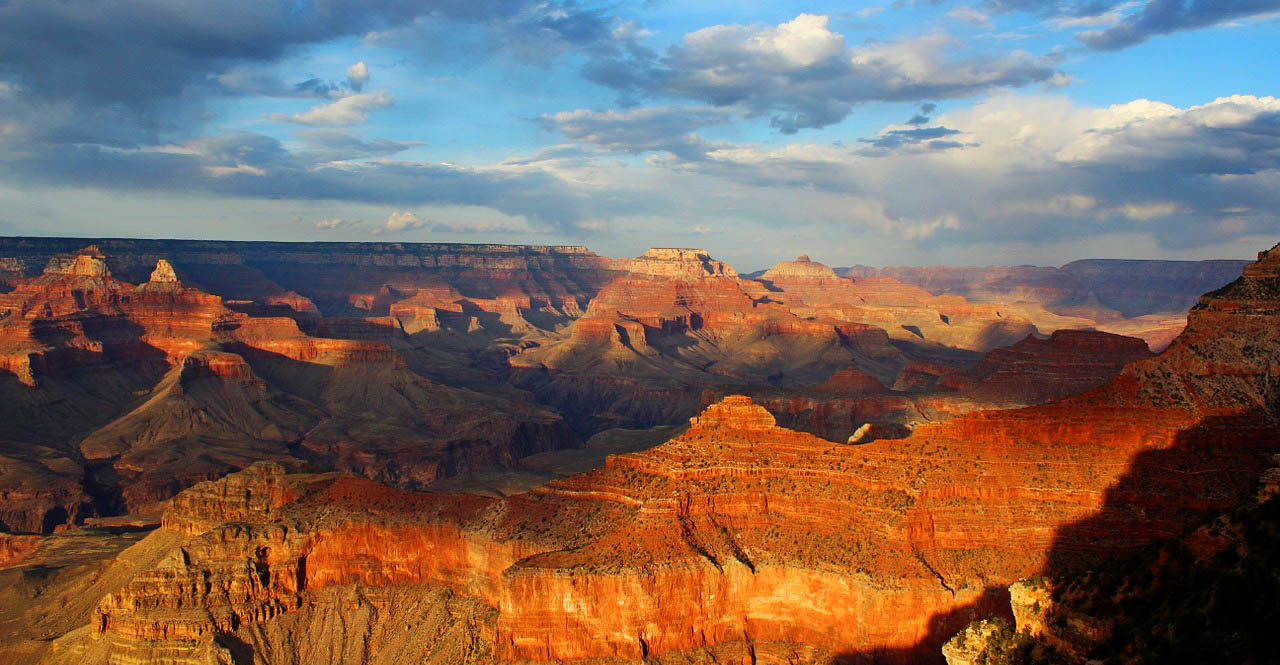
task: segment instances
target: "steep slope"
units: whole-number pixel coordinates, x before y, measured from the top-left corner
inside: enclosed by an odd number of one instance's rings
[[[508,463],[519,457],[573,444],[574,436],[555,414],[526,404],[436,384],[411,370],[401,353],[383,341],[311,337],[298,328],[300,319],[315,323],[321,317],[271,316],[281,304],[230,308],[218,297],[182,284],[172,263],[158,258],[146,282],[136,286],[114,279],[106,256],[94,247],[52,258],[40,276],[20,281],[0,298],[0,438],[0,530],[40,534],[95,514],[145,511],[195,482],[220,476],[265,458],[289,464],[291,468],[347,469],[406,486],[418,486],[477,465]],[[307,311],[306,299],[293,298],[286,308],[295,314]]]
[[[1101,385],[1120,372],[1129,363],[1149,358],[1153,355],[1143,340],[1099,331],[1075,330],[1057,330],[1045,340],[1030,336],[1013,345],[992,350],[973,368],[941,378],[938,387],[961,391],[972,398],[991,405],[1012,404],[1028,405],[1041,403],[1084,392]]]
[[[1058,268],[1029,266],[996,267],[953,267],[949,266],[872,268],[860,267],[838,269],[841,274],[855,278],[891,278],[923,289],[932,294],[961,296],[975,302],[1009,304],[1023,302],[1037,305],[1056,314],[1093,320],[1101,330],[1145,338],[1153,350],[1161,350],[1175,337],[1185,323],[1185,312],[1204,293],[1227,283],[1239,276],[1246,261],[1177,261],[1090,259],[1070,263]]]
[[[1233,285],[1204,297],[1192,312],[1187,332],[1163,355],[1130,365],[1120,377],[1089,393],[1043,406],[973,414],[920,428],[908,439],[848,447],[777,427],[772,415],[742,396],[711,406],[681,435],[652,450],[609,457],[606,467],[506,499],[401,492],[353,478],[301,478],[255,517],[228,506],[232,522],[209,529],[208,518],[220,513],[208,501],[176,500],[164,524],[188,537],[182,548],[101,604],[91,628],[120,653],[195,653],[233,638],[253,649],[247,632],[290,615],[321,590],[349,584],[420,594],[442,584],[498,610],[493,647],[497,660],[642,659],[661,657],[709,661],[733,650],[763,662],[820,661],[863,655],[896,662],[937,660],[941,643],[972,618],[998,612],[1006,583],[1049,565],[1069,570],[1177,533],[1208,511],[1230,507],[1255,481],[1278,446],[1275,358],[1280,356],[1280,250],[1267,252]],[[281,485],[279,468],[262,467],[234,482],[265,487]],[[212,482],[188,493],[234,503],[246,495]]]
[[[903,439],[914,427],[982,409],[1011,408],[1039,404],[1085,392],[1103,384],[1120,373],[1128,363],[1153,356],[1142,340],[1095,331],[1060,330],[1045,339],[1029,336],[1015,344],[990,350],[972,368],[934,367],[935,374],[923,373],[915,362],[904,369],[893,389],[851,367],[837,371],[824,382],[800,391],[749,390],[750,397],[776,415],[781,424],[840,442],[862,430],[856,441],[864,443],[877,438]]]
[[[1012,343],[1034,332],[1052,332],[1059,329],[1087,327],[1093,321],[1056,315],[1032,304],[1011,302],[995,304],[976,303],[957,296],[934,296],[923,290],[886,276],[842,277],[830,268],[801,255],[797,260],[777,264],[758,278],[771,290],[770,297],[784,303],[800,316],[826,316],[874,324],[883,328],[894,338],[908,342],[934,344],[982,352]]]
[[[561,409],[587,433],[610,427],[644,427],[675,422],[694,413],[704,389],[759,384],[800,387],[825,378],[833,367],[854,367],[890,383],[906,361],[880,328],[847,320],[802,318],[772,299],[758,283],[738,278],[732,268],[711,258],[703,249],[650,249],[630,264],[628,274],[605,285],[565,335],[510,358],[517,382]]]
[[[1280,590],[1280,580],[1275,573],[1280,563],[1280,469],[1274,468],[1265,473],[1256,491],[1233,509],[1213,516],[1176,538],[1156,542],[1146,548],[1084,571],[1027,578],[1010,586],[1011,610],[1016,623],[997,631],[983,630],[990,622],[972,624],[943,646],[948,665],[962,665],[1007,652],[1010,665],[1099,662],[1120,663],[1212,662],[1265,663],[1274,659],[1274,627],[1280,618],[1275,599]]]

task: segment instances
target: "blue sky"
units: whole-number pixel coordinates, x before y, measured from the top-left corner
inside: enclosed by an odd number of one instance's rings
[[[610,4],[532,0],[288,0],[123,0],[119,2],[0,0],[0,234],[312,240],[582,244],[609,255],[635,255],[650,246],[698,245],[748,271],[803,252],[830,264],[1057,264],[1083,257],[1244,258],[1280,239],[1280,0],[990,0],[974,2],[824,3],[649,2]]]

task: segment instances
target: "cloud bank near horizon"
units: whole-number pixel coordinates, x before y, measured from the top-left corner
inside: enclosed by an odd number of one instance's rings
[[[187,0],[127,0],[107,9],[98,3],[15,0],[0,6],[0,196],[7,233],[166,234],[152,219],[177,218],[188,236],[218,230],[240,237],[583,242],[623,255],[656,244],[714,244],[754,262],[832,237],[853,262],[877,255],[907,261],[934,255],[951,261],[995,253],[1021,260],[1056,251],[1196,257],[1236,252],[1280,231],[1280,101],[1267,95],[1265,67],[1236,69],[1239,85],[1226,95],[1198,97],[1191,81],[1179,101],[1124,95],[1126,76],[1160,76],[1156,54],[1150,69],[1098,80],[1112,54],[1161,49],[1161,39],[1190,39],[1208,51],[1235,31],[1274,37],[1277,2],[1211,3],[1194,0],[1085,3],[999,0],[968,6],[773,9],[770,19],[712,21],[671,8],[532,2],[230,2],[216,8]],[[231,210],[256,212],[259,220],[218,224]]]

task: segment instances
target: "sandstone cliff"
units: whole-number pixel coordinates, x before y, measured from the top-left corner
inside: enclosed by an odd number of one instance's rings
[[[721,650],[739,649],[761,662],[822,661],[862,654],[902,662],[936,659],[940,645],[971,619],[996,613],[1007,603],[1003,585],[1049,566],[1067,571],[1178,533],[1208,511],[1229,507],[1259,478],[1277,444],[1274,374],[1269,364],[1280,349],[1279,249],[1263,254],[1240,281],[1201,300],[1186,331],[1165,355],[1135,363],[1105,387],[1040,407],[973,414],[917,429],[909,438],[848,447],[778,427],[770,414],[744,397],[728,397],[699,416],[683,434],[652,450],[609,457],[605,467],[505,499],[408,493],[345,477],[299,477],[262,512],[226,507],[235,520],[190,537],[161,563],[100,603],[90,631],[118,653],[153,653],[160,648],[206,653],[233,642],[263,655],[269,642],[254,636],[277,630],[317,594],[346,585],[428,594],[443,586],[498,611],[490,634],[497,660],[718,658]],[[204,496],[239,500],[240,492],[202,490]],[[279,470],[261,468],[259,478],[275,477]],[[183,501],[165,521],[176,525]]]
[[[307,465],[353,471],[398,484],[416,487],[476,465],[509,462],[519,457],[574,443],[573,435],[554,413],[498,397],[437,384],[412,370],[404,354],[388,340],[317,338],[301,331],[298,317],[278,316],[271,309],[234,310],[219,297],[188,286],[179,278],[183,270],[164,259],[157,260],[146,281],[136,286],[116,279],[99,247],[50,258],[42,275],[18,282],[13,291],[0,296],[0,420],[0,530],[43,534],[94,514],[147,511],[189,485],[270,458],[300,469]],[[264,305],[306,314],[310,301],[287,294]]]

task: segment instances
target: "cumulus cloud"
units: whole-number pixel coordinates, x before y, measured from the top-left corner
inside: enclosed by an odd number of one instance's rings
[[[724,109],[708,107],[667,107],[642,108],[622,112],[613,110],[601,112],[581,110],[563,112],[540,116],[539,121],[545,128],[557,130],[570,140],[588,144],[605,151],[637,154],[652,151],[666,151],[685,159],[696,159],[715,146],[693,133],[696,128],[727,123],[732,117],[732,113]]]
[[[346,37],[382,34],[418,23],[429,24],[442,34],[478,33],[491,40],[507,34],[513,25],[538,26],[537,34],[554,33],[567,48],[589,48],[593,38],[611,44],[616,20],[605,12],[570,1],[516,0],[425,0],[419,3],[394,0],[299,2],[292,0],[224,0],[214,3],[198,0],[119,0],[105,4],[96,0],[9,0],[0,4],[0,80],[21,82],[28,92],[22,103],[0,106],[0,123],[23,124],[29,140],[128,147],[193,135],[210,119],[206,102],[211,96],[242,95],[334,98],[349,91],[362,92],[369,82],[357,64],[342,83],[313,79],[295,83],[282,81],[270,68],[301,48]]]
[[[418,229],[425,227],[428,223],[413,213],[408,211],[392,211],[382,229],[388,232],[399,232]]]
[[[905,101],[972,96],[998,88],[1023,86],[1049,80],[1056,72],[1057,58],[1016,51],[999,56],[955,58],[950,55],[962,46],[942,32],[894,42],[848,47],[842,34],[830,30],[827,16],[801,14],[791,21],[774,26],[715,25],[688,34],[662,57],[600,58],[586,65],[585,75],[626,95],[692,99],[715,106],[738,106],[753,116],[771,115],[771,124],[784,133],[825,126],[842,121],[856,104],[871,101]]]
[[[1245,0],[1229,2],[1218,0],[1149,0],[1142,10],[1126,18],[1117,24],[1104,30],[1086,32],[1079,35],[1079,39],[1091,48],[1102,50],[1116,50],[1139,44],[1155,36],[1218,25],[1230,21],[1280,11],[1280,0]]]
[[[260,134],[237,133],[127,149],[90,145],[52,146],[47,150],[0,160],[0,181],[17,184],[70,185],[111,189],[121,193],[141,191],[200,192],[222,196],[307,201],[345,201],[402,206],[429,204],[485,207],[548,228],[577,233],[580,224],[606,215],[603,205],[618,206],[637,196],[624,192],[610,193],[607,184],[591,183],[590,189],[541,163],[471,166],[378,158],[354,161],[322,161],[308,151],[289,151],[277,140]]]
[[[1247,174],[1280,168],[1280,98],[1238,95],[1183,109],[1167,104],[1144,99],[1110,107],[1099,116],[1096,126],[1061,149],[1057,156],[1061,161],[1088,165],[1105,164],[1113,168],[1136,172],[1156,170],[1173,174],[1197,175],[1214,174]]]
[[[847,206],[849,223],[914,243],[1013,242],[1021,239],[1031,243],[1121,233],[1148,233],[1162,246],[1178,249],[1219,243],[1249,234],[1280,232],[1280,216],[1270,212],[1280,206],[1280,99],[1239,95],[1185,108],[1143,99],[1103,108],[1077,106],[1062,98],[1005,95],[982,102],[969,111],[939,116],[939,127],[890,126],[861,147],[796,143],[778,147],[739,145],[712,149],[700,160],[683,161],[673,156],[654,162],[690,178],[701,175],[748,187],[787,189],[808,207],[821,200],[841,201]],[[947,141],[962,136],[963,143],[945,151],[924,148],[930,141]]]
[[[368,68],[362,60],[347,68],[346,70],[349,87],[356,92],[361,92],[369,80],[370,76]]]
[[[359,93],[348,95],[328,104],[318,105],[304,113],[286,114],[274,114],[269,117],[274,120],[310,125],[351,125],[366,122],[370,111],[391,106],[395,100],[392,95],[384,91],[367,93]]]

